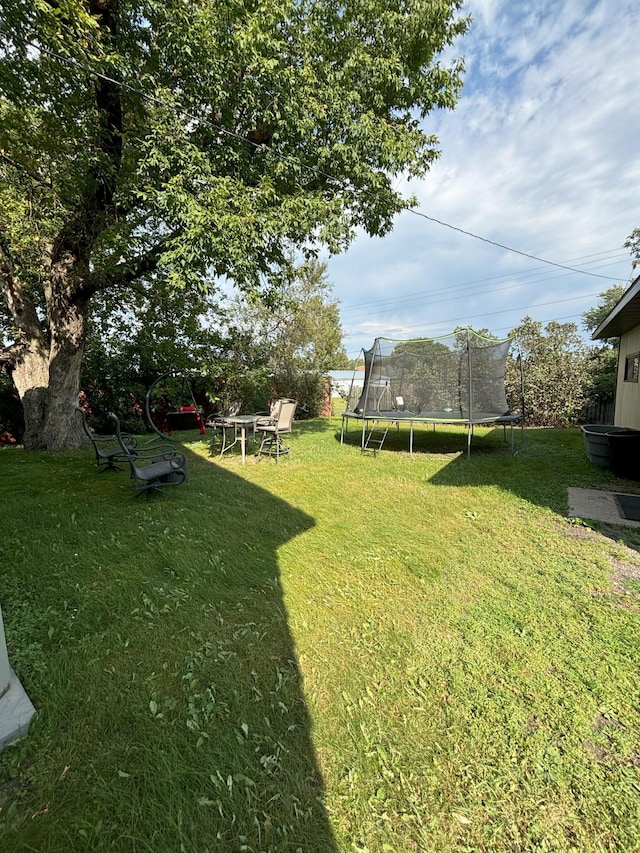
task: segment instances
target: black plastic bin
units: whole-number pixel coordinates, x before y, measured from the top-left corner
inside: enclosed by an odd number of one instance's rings
[[[581,427],[583,435],[585,448],[587,456],[591,462],[601,468],[606,469],[610,468],[610,458],[608,436],[610,433],[621,432],[629,432],[624,428],[615,426],[611,424],[586,424]]]
[[[636,481],[640,480],[640,430],[630,429],[626,429],[607,433],[609,452],[609,468],[615,476]]]

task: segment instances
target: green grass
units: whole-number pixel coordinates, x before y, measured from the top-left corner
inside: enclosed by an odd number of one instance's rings
[[[512,458],[499,431],[479,430],[468,461],[463,430],[420,430],[413,461],[407,456],[407,434],[391,432],[380,456],[361,456],[353,428],[344,447],[337,440],[339,420],[296,424],[290,460],[240,463],[237,456],[211,460],[204,442],[186,443],[191,483],[151,500],[133,497],[127,473],[97,475],[90,452],[39,454],[12,447],[0,451],[0,493],[4,506],[0,561],[0,593],[11,662],[39,712],[28,737],[0,753],[0,851],[85,851],[374,853],[591,852],[630,853],[640,848],[640,682],[638,678],[638,587],[632,579],[619,594],[612,583],[612,562],[638,562],[636,540],[621,528],[602,531],[566,519],[567,486],[598,487],[607,476],[586,461],[578,430],[527,430],[524,452]]]

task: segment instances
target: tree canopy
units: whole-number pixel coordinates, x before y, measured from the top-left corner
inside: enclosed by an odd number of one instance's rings
[[[625,242],[624,247],[629,249],[631,254],[634,259],[640,259],[640,227],[633,230]]]
[[[527,423],[534,425],[565,426],[576,422],[586,400],[585,384],[587,372],[587,348],[578,332],[577,324],[551,321],[545,325],[526,316],[508,335],[516,340],[522,363],[524,389],[521,385],[520,374],[514,360],[507,362],[507,396],[514,411],[519,411],[521,397],[524,391],[524,406]]]
[[[323,372],[343,367],[348,361],[343,343],[343,332],[340,321],[339,304],[333,297],[331,285],[327,278],[327,264],[312,258],[295,269],[289,281],[284,283],[275,302],[266,304],[263,300],[236,298],[228,314],[234,325],[252,339],[254,346],[266,354],[274,372],[282,371],[286,367],[297,370]]]
[[[198,0],[5,0],[0,19],[0,203],[4,214],[0,229],[0,291],[4,297],[2,361],[17,387],[25,412],[25,447],[65,447],[80,441],[71,416],[77,395],[88,318],[98,293],[117,302],[123,288],[164,285],[187,292],[205,289],[223,275],[245,291],[277,289],[287,272],[291,245],[312,253],[321,243],[335,253],[347,247],[356,227],[376,236],[389,232],[395,214],[412,203],[393,190],[394,175],[423,176],[438,153],[437,140],[420,123],[435,108],[454,108],[461,84],[462,60],[442,61],[441,54],[466,28],[469,21],[459,15],[461,0],[354,0],[344,3],[309,0]]]
[[[625,285],[618,284],[609,288],[605,291],[599,294],[600,302],[595,306],[589,309],[582,314],[582,320],[585,330],[590,333],[593,333],[609,314],[621,298],[626,289]],[[607,348],[613,344],[610,339],[606,344]]]

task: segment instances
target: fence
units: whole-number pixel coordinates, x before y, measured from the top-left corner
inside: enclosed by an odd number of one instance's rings
[[[581,423],[602,424],[614,424],[615,399],[603,400],[585,405],[582,410],[580,417]]]

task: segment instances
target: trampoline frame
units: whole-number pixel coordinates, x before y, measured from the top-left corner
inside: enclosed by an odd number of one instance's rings
[[[350,411],[345,411],[342,415],[342,421],[340,437],[340,443],[344,445],[344,437],[347,433],[349,420],[362,421],[361,440],[361,453],[365,452],[366,434],[375,428],[376,423],[396,424],[399,429],[401,423],[409,425],[409,455],[413,460],[413,440],[414,424],[432,424],[435,430],[435,425],[450,425],[465,426],[467,430],[467,458],[470,458],[471,448],[474,426],[492,425],[502,426],[506,439],[506,428],[510,428],[511,455],[516,455],[520,451],[515,449],[514,434],[514,426],[520,423],[521,431],[521,449],[524,445],[524,420],[522,414],[510,414],[477,416],[472,419],[448,416],[443,413],[424,413],[418,414],[410,412],[393,411],[363,414]]]
[[[520,449],[524,448],[524,383],[522,359],[519,353],[517,357],[520,373],[521,413],[474,411],[474,397],[472,351],[471,338],[485,340],[489,346],[496,344],[511,344],[511,339],[501,340],[487,339],[466,327],[466,359],[468,367],[468,398],[460,402],[460,408],[446,408],[442,411],[411,411],[403,408],[404,402],[402,397],[396,397],[396,402],[401,408],[379,409],[384,394],[379,392],[371,402],[368,398],[369,388],[373,386],[386,390],[390,385],[389,379],[370,383],[372,366],[375,361],[374,353],[380,341],[403,344],[431,342],[440,342],[452,335],[428,339],[399,340],[388,338],[376,338],[371,350],[363,350],[365,365],[364,385],[357,407],[345,411],[342,415],[340,443],[344,445],[344,438],[348,430],[350,420],[360,421],[362,425],[361,438],[361,453],[373,449],[367,446],[371,440],[377,424],[395,425],[399,428],[401,423],[409,425],[409,454],[413,460],[413,436],[415,424],[448,425],[465,426],[467,430],[467,458],[470,458],[472,437],[475,425],[502,426],[506,441],[506,428],[510,427],[511,452],[514,456],[520,451],[515,449],[514,436],[514,426],[520,423],[521,431]],[[384,436],[378,443],[380,450],[384,440]],[[464,350],[460,354],[464,359]]]

